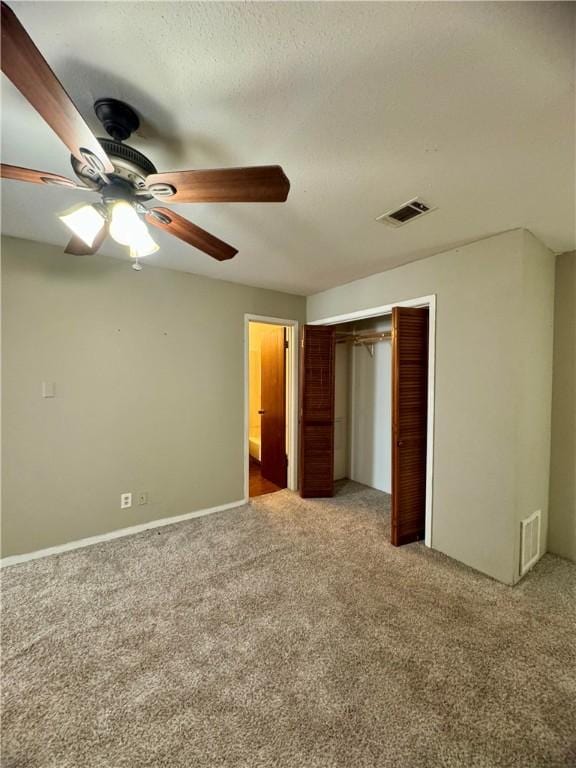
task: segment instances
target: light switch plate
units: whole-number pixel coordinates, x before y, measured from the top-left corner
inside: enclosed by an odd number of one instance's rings
[[[42,398],[55,398],[55,382],[48,382],[44,381],[46,382],[42,382]]]

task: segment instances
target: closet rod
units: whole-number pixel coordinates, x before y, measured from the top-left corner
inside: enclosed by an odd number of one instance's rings
[[[382,341],[390,340],[393,337],[391,331],[386,331],[382,332],[368,332],[364,333],[352,332],[336,332],[336,343],[352,342],[355,345],[370,345]]]

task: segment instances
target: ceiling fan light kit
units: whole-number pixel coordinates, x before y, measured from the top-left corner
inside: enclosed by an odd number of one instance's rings
[[[143,258],[152,254],[159,250],[159,245],[154,241],[145,226],[141,235],[137,235],[130,244],[130,256],[135,259]]]
[[[80,238],[88,247],[92,247],[97,236],[105,224],[106,219],[96,205],[85,205],[75,206],[71,210],[59,215],[60,220],[71,230],[73,234]]]
[[[160,173],[144,154],[124,143],[141,124],[137,113],[128,105],[116,99],[100,98],[94,104],[95,114],[111,138],[96,138],[18,19],[6,3],[1,2],[2,38],[1,59],[2,71],[50,126],[71,152],[71,164],[79,183],[57,174],[1,164],[0,176],[13,180],[54,185],[95,192],[101,196],[101,203],[84,204],[62,214],[60,218],[74,234],[65,251],[77,255],[96,253],[107,235],[130,249],[134,269],[141,270],[138,259],[154,253],[159,247],[152,238],[146,224],[159,228],[220,261],[232,259],[237,250],[176,213],[164,208],[147,208],[144,204],[155,199],[170,203],[245,202],[285,202],[291,184],[279,165],[254,167],[179,171]]]
[[[127,246],[131,246],[138,239],[142,237],[142,230],[146,228],[133,206],[127,201],[120,200],[113,203],[111,207],[109,234],[117,243]]]
[[[71,230],[74,235],[82,240],[88,248],[92,248],[97,237],[103,228],[107,225],[107,232],[115,241],[121,245],[129,247],[131,257],[140,258],[150,255],[160,249],[152,238],[141,216],[146,209],[139,210],[129,202],[123,199],[112,199],[100,204],[83,204],[75,207],[59,216],[60,220]]]

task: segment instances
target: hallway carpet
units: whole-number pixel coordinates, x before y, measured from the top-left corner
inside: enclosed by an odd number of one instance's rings
[[[287,490],[257,499],[248,506],[9,568],[2,572],[3,665],[2,768],[382,768],[533,768],[576,766],[576,566],[548,555],[518,587],[510,589],[416,543],[396,550],[388,542],[388,496],[377,491],[346,482],[333,500],[303,500]]]

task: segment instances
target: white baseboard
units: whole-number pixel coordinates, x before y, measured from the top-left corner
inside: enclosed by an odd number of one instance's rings
[[[239,507],[248,502],[244,499],[225,504],[172,517],[159,519],[129,527],[47,548],[29,553],[22,554],[5,557],[0,560],[0,568],[9,566],[70,551],[103,542],[136,534],[147,530],[165,526],[184,521]]]

